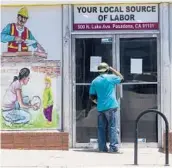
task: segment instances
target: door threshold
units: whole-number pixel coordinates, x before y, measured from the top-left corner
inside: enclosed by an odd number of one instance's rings
[[[146,142],[142,143],[144,142],[140,143],[139,141],[138,146],[138,148],[159,148],[159,147],[158,143],[154,142],[150,142],[144,143]],[[89,143],[76,143],[74,146],[74,148],[90,148],[93,146]],[[120,146],[122,148],[134,148],[134,143],[121,143]],[[107,146],[109,146],[109,143],[107,143]]]

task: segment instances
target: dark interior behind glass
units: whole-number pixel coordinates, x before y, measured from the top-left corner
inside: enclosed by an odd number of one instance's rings
[[[148,82],[157,82],[157,39],[153,37],[149,38],[120,38],[120,71],[124,76],[125,82],[123,85],[123,97],[121,100],[121,136],[122,142],[134,142],[134,123],[137,117],[141,112],[150,108],[157,109],[157,83],[152,84]],[[157,142],[157,115],[150,113],[143,117],[139,125],[139,138],[146,138],[146,142]],[[142,74],[132,74],[130,69],[131,67],[131,59],[142,59]],[[147,84],[138,84],[136,83],[145,82]],[[136,84],[131,84],[135,82]]]

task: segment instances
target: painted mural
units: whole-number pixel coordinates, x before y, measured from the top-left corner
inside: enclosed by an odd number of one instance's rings
[[[62,11],[61,6],[19,6],[14,7],[1,7],[1,15],[1,69],[1,114],[0,121],[2,126],[1,130],[30,130],[61,129],[61,97],[62,93],[61,86],[61,71],[62,45],[62,24]]]
[[[46,53],[44,48],[41,45],[36,39],[33,35],[32,33],[27,26],[25,26],[29,18],[29,15],[28,10],[26,7],[22,7],[18,12],[17,15],[16,22],[12,23],[8,23],[3,29],[1,33],[1,42],[3,43],[7,43],[7,52],[3,52],[3,56],[27,56],[28,54],[31,55],[33,54],[39,56],[47,57],[47,53]],[[29,52],[34,52],[32,53]]]
[[[45,51],[41,45],[40,45],[32,34],[32,32],[26,27],[25,26],[26,23],[29,18],[29,16],[28,11],[26,7],[24,7],[20,9],[17,14],[17,19],[16,23],[10,23],[7,25],[5,27],[2,31],[1,34],[1,42],[6,43],[8,43],[8,52],[26,51],[28,51],[30,46],[31,48],[32,46],[31,51],[36,49],[36,50],[41,52],[45,52]]]
[[[60,6],[54,6],[48,7],[42,6],[36,7],[25,6],[21,7],[2,7],[1,12],[2,13],[1,20],[1,60],[4,62],[12,62],[16,61],[19,62],[25,61],[24,58],[28,60],[28,59],[37,60],[59,60],[59,57],[61,57],[62,49],[62,28],[60,23],[62,22],[62,12]],[[57,56],[57,53],[61,55]]]
[[[60,70],[60,61],[45,61],[40,63],[34,63],[30,65],[24,63],[22,64],[8,64],[2,65],[1,72],[1,121],[2,129],[36,129],[55,128],[60,129],[61,104],[61,88],[60,75],[61,77]]]

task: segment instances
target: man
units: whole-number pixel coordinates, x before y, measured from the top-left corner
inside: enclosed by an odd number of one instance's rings
[[[106,145],[106,141],[107,137],[106,128],[108,128],[108,132],[110,144],[110,147],[109,152],[113,153],[121,153],[119,150],[119,135],[117,129],[117,109],[119,106],[116,97],[116,90],[115,86],[123,81],[123,76],[117,71],[111,67],[110,67],[105,63],[101,63],[98,67],[98,72],[101,74],[93,80],[90,87],[90,92],[89,90],[90,97],[93,102],[97,103],[98,117],[98,141],[99,151],[102,152],[108,152],[108,149]],[[108,74],[109,70],[113,72],[113,74]]]
[[[26,52],[29,50],[29,46],[31,46],[38,51],[42,52],[46,52],[45,51],[42,47],[36,40],[32,34],[26,26],[25,28],[25,25],[29,17],[28,14],[27,8],[25,7],[24,7],[20,9],[17,16],[17,23],[10,23],[2,30],[1,35],[1,42],[6,43],[8,43],[8,52],[17,52],[19,51]]]

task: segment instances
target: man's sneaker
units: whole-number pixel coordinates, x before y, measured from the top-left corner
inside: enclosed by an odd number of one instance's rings
[[[97,151],[100,153],[108,153],[108,151]]]
[[[110,150],[109,153],[118,154],[123,154],[123,152],[122,151],[118,149],[119,150],[115,151]]]
[[[100,153],[107,153],[109,151],[107,150],[102,150],[104,151],[99,150]]]

